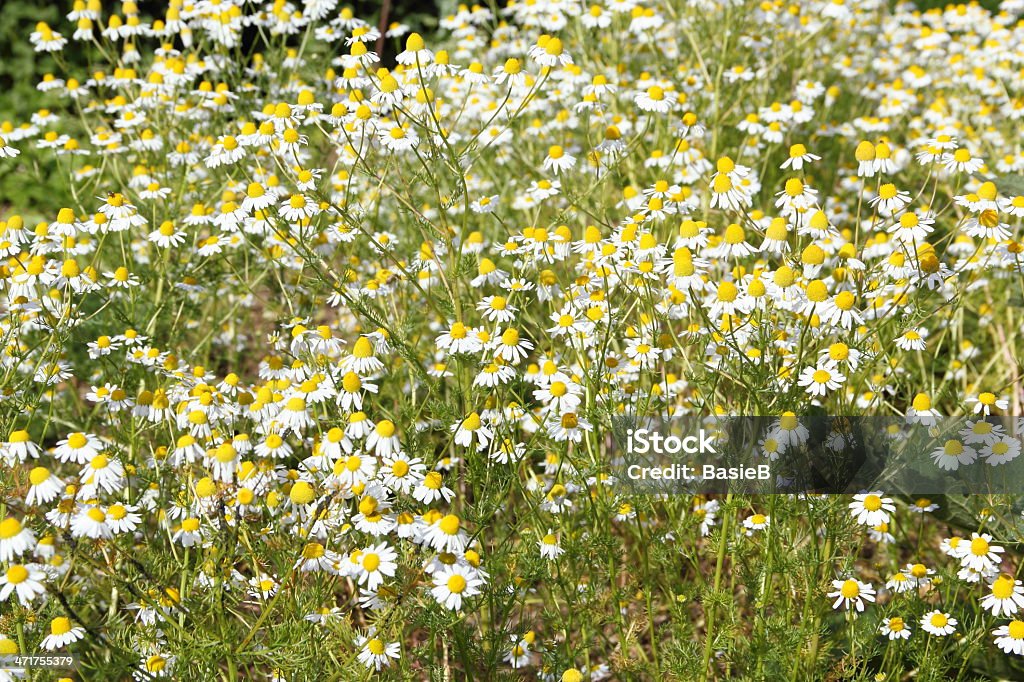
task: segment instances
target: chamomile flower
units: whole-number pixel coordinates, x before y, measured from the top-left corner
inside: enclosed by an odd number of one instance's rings
[[[820,156],[808,152],[804,145],[799,143],[791,146],[789,150],[789,156],[779,168],[786,169],[791,169],[797,171],[802,170],[803,164],[821,160]]]
[[[362,550],[359,556],[359,567],[357,581],[359,585],[365,585],[366,589],[376,591],[386,577],[393,577],[397,568],[396,560],[398,555],[385,541]]]
[[[100,489],[108,493],[119,491],[123,484],[125,473],[124,468],[119,460],[104,454],[99,454],[91,459],[82,470],[80,477],[84,490],[95,490]]]
[[[431,63],[434,58],[434,53],[430,50],[426,48],[422,36],[418,33],[413,32],[407,36],[405,49],[396,56],[396,61],[400,64],[411,66],[418,65],[425,66]]]
[[[950,153],[947,153],[942,157],[941,162],[948,172],[955,173],[963,173],[972,174],[976,172],[984,165],[984,161],[979,157],[973,156],[969,149],[961,147]]]
[[[1008,624],[999,627],[992,631],[994,638],[994,642],[999,649],[1005,653],[1010,653],[1020,656],[1024,656],[1024,621],[1014,619]]]
[[[635,96],[634,101],[641,111],[663,114],[668,112],[671,107],[671,102],[662,86],[653,85]]]
[[[386,457],[400,451],[401,447],[400,441],[396,433],[396,429],[395,424],[390,420],[384,419],[377,422],[367,437],[366,445],[367,449],[374,451],[377,456],[382,457]]]
[[[1004,574],[997,577],[989,586],[989,593],[981,600],[981,607],[991,612],[993,616],[1005,615],[1009,616],[1017,613],[1024,605],[1024,586],[1020,580],[1015,580],[1013,576]]]
[[[465,547],[467,536],[459,518],[453,514],[448,514],[439,518],[428,527],[424,536],[429,545],[438,551],[453,553],[461,552]]]
[[[907,564],[902,572],[906,577],[909,584],[914,588],[919,588],[924,587],[930,584],[935,571],[920,563],[914,564]]]
[[[33,564],[23,565],[14,563],[10,565],[4,573],[0,575],[0,602],[7,601],[13,594],[22,606],[29,607],[33,601],[46,593],[46,574]]]
[[[541,539],[538,543],[538,547],[541,557],[550,560],[557,560],[565,551],[560,545],[558,536],[549,530]]]
[[[896,594],[900,594],[914,589],[914,582],[910,579],[905,571],[901,571],[892,575],[884,586],[889,590]]]
[[[1017,458],[1021,452],[1021,441],[1016,438],[1009,436],[1003,436],[978,448],[978,455],[984,459],[985,463],[992,466],[996,466],[1010,462]]]
[[[890,641],[903,639],[904,640],[909,639],[911,635],[911,630],[902,617],[893,616],[892,617],[884,618],[879,629],[882,635],[886,636]]]
[[[926,346],[927,329],[919,328],[907,330],[894,340],[895,345],[902,350],[907,351],[918,351],[925,350]]]
[[[439,500],[443,500],[448,503],[454,496],[454,491],[444,485],[442,474],[436,471],[433,471],[426,474],[412,492],[413,497],[420,502],[426,504],[431,504]]]
[[[435,600],[446,609],[457,611],[461,611],[465,599],[479,594],[484,582],[473,567],[456,564],[435,573],[433,579],[434,587],[430,590]]]
[[[881,491],[867,493],[854,494],[854,501],[849,504],[850,513],[859,525],[876,526],[890,521],[890,514],[895,512],[895,505],[891,499],[883,496]]]
[[[521,60],[510,57],[501,66],[496,68],[493,75],[497,85],[502,85],[506,83],[511,87],[519,87],[525,84],[527,79],[527,73],[523,70]]]
[[[830,599],[834,598],[833,609],[855,610],[862,613],[865,608],[865,602],[871,603],[875,602],[875,591],[871,584],[854,579],[850,578],[843,580],[832,580],[834,591],[827,594]]]
[[[15,463],[22,463],[26,461],[30,458],[37,459],[41,453],[41,449],[32,440],[28,431],[23,429],[17,429],[10,432],[6,441],[0,444],[0,454],[11,466]]]
[[[768,528],[770,521],[770,517],[759,513],[744,518],[743,525],[746,530],[746,535],[750,536],[754,534],[755,531],[759,531]]]
[[[830,391],[836,390],[845,382],[846,378],[837,368],[836,363],[827,362],[813,367],[804,368],[801,372],[798,382],[806,391],[809,395],[821,397],[826,395]],[[876,525],[872,522],[865,525]]]
[[[38,504],[43,505],[58,497],[64,489],[64,482],[45,467],[35,467],[29,473],[30,486],[26,496],[26,504],[30,506]]]
[[[357,658],[366,668],[378,671],[386,667],[390,667],[392,661],[401,658],[401,645],[397,642],[389,642],[377,636],[375,630],[371,630],[366,636],[361,636],[356,639],[356,646],[360,649]]]
[[[100,453],[103,445],[99,438],[90,434],[77,432],[71,434],[66,438],[58,441],[54,454],[60,462],[67,463],[84,464]]]
[[[967,466],[973,463],[976,459],[978,454],[976,450],[957,439],[948,439],[942,446],[932,451],[931,456],[936,465],[941,469],[949,471],[955,471],[961,466]]]
[[[35,544],[35,534],[17,518],[12,516],[0,521],[0,562],[9,562],[29,552]]]
[[[13,158],[19,155],[20,151],[9,143],[3,136],[0,136],[0,158]]]
[[[957,619],[939,610],[933,610],[924,614],[920,621],[920,626],[922,630],[932,635],[941,637],[949,635],[956,631]]]
[[[548,153],[542,164],[542,168],[546,171],[557,173],[562,173],[571,169],[576,163],[576,157],[567,153],[562,146],[554,145],[549,148]]]
[[[461,354],[469,354],[477,352],[482,349],[482,345],[477,335],[469,328],[460,321],[455,321],[448,330],[437,337],[436,344],[438,349],[445,350],[452,355]]]
[[[885,183],[879,189],[878,194],[869,201],[869,205],[876,208],[883,215],[894,215],[905,207],[912,200],[908,192],[898,190],[894,184],[890,183]]]
[[[986,533],[980,533],[975,532],[960,555],[960,560],[963,567],[977,571],[990,571],[998,568],[1001,562],[1001,555],[1004,551],[1003,547],[991,544],[992,536]]]
[[[982,414],[988,417],[994,408],[1000,410],[1007,410],[1009,403],[1005,397],[999,397],[990,392],[982,392],[976,395],[968,396],[967,403],[973,406],[972,410],[974,414]]]
[[[80,626],[74,626],[68,618],[64,617],[56,617],[50,623],[50,634],[43,638],[40,644],[40,649],[47,651],[55,651],[65,649],[71,644],[84,638],[86,632],[84,628]]]

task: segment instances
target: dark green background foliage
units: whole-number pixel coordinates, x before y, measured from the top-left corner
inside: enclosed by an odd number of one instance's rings
[[[0,94],[0,120],[9,119],[18,122],[37,108],[44,97],[34,88],[41,75],[55,68],[53,60],[48,56],[35,54],[28,38],[36,22],[45,21],[56,28],[58,24],[59,13],[56,5],[45,5],[24,0],[0,0]]]

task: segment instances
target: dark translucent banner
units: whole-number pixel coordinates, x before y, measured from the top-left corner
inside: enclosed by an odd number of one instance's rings
[[[973,417],[854,417],[830,416],[641,418],[625,416],[615,418],[611,464],[617,485],[635,492],[664,493],[853,493],[875,490],[915,496],[946,494],[1024,494],[1024,460],[1021,456],[1024,418],[977,415]]]

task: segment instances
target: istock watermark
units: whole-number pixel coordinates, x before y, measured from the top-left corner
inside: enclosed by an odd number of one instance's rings
[[[1024,419],[1017,417],[860,417],[786,414],[775,417],[707,417],[639,418],[627,414],[613,419],[613,441],[608,453],[614,484],[632,492],[705,494],[710,493],[852,493],[875,490],[912,495],[1022,493],[1024,485]]]
[[[626,476],[632,481],[687,481],[724,480],[770,480],[772,468],[767,463],[749,467],[723,467],[710,463],[699,465],[678,463],[662,466],[651,466],[637,463],[627,465]],[[626,451],[628,456],[661,455],[699,455],[710,456],[719,454],[715,444],[715,434],[701,427],[695,434],[689,435],[666,434],[649,428],[630,429],[626,430]]]
[[[677,454],[681,453],[694,454],[702,453],[710,454],[716,453],[712,436],[705,429],[700,429],[697,435],[681,437],[671,434],[667,435],[645,428],[627,430],[627,451],[636,454]]]

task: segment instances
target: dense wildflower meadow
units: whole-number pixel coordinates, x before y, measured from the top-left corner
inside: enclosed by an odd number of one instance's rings
[[[74,654],[75,671],[0,663],[0,679],[147,680],[943,680],[1024,679],[1024,477],[1019,472],[1024,416],[1024,1],[1007,0],[994,12],[973,3],[928,10],[877,0],[530,0],[453,9],[431,33],[360,18],[335,0],[170,0],[158,16],[143,15],[134,1],[76,0],[61,24],[26,26],[25,39],[60,67],[37,84],[46,105],[27,120],[0,121],[0,166],[31,183],[57,185],[62,206],[43,207],[0,195],[0,656]],[[769,495],[730,490],[655,494],[626,486],[613,421],[621,416],[696,419],[708,428],[737,415],[775,419],[753,455],[769,462],[804,442],[810,415],[874,418],[937,429],[954,416],[960,425],[927,456],[943,477],[978,470],[1003,485],[984,491],[866,489]],[[88,55],[87,69],[62,57],[72,46]]]

